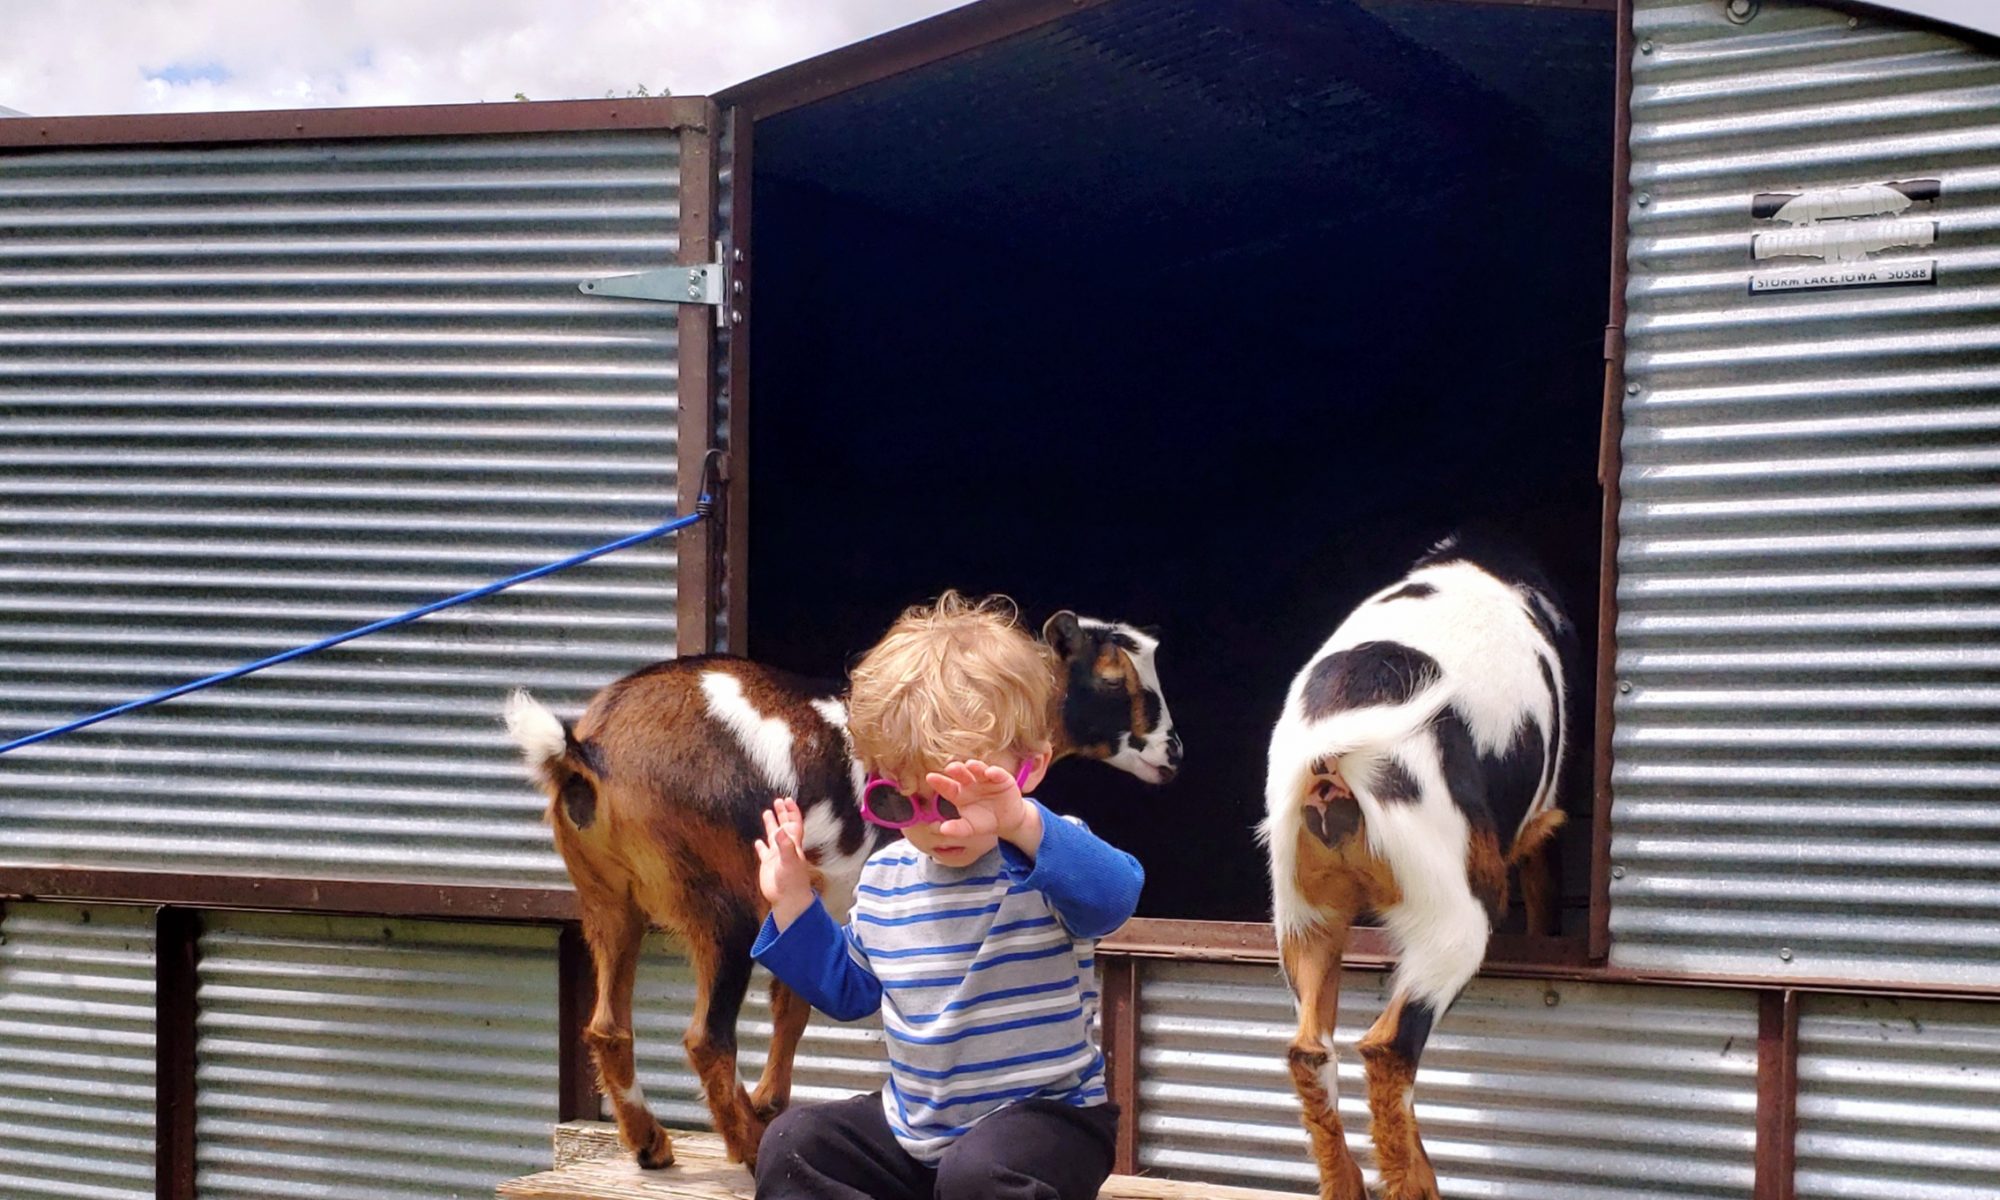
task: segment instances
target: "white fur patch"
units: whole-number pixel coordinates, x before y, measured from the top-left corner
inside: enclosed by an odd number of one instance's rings
[[[828,797],[804,810],[804,848],[809,852],[817,851],[818,867],[824,880],[821,898],[829,913],[838,921],[845,921],[853,904],[860,875],[874,844],[873,839],[865,838],[853,854],[840,854],[839,843],[844,825],[834,810],[834,801]]]
[[[646,1107],[646,1097],[640,1084],[636,1081],[623,1092],[621,1097],[627,1105],[642,1108]]]
[[[1144,738],[1134,741],[1130,739],[1105,761],[1107,765],[1127,772],[1151,784],[1164,782],[1175,765],[1169,747],[1174,724],[1159,679],[1156,660],[1159,641],[1129,625],[1080,616],[1077,621],[1082,628],[1100,633],[1117,633],[1137,647],[1137,652],[1126,651],[1143,688],[1154,696],[1159,705],[1158,720]]]
[[[1481,964],[1490,934],[1489,919],[1465,875],[1470,828],[1446,784],[1432,719],[1448,705],[1462,719],[1480,753],[1502,754],[1524,726],[1536,728],[1548,749],[1543,776],[1523,819],[1553,806],[1562,734],[1557,714],[1563,701],[1561,671],[1554,671],[1555,697],[1541,671],[1557,654],[1534,620],[1534,609],[1553,625],[1560,617],[1541,596],[1522,591],[1468,562],[1449,562],[1416,570],[1355,609],[1294,679],[1271,741],[1267,766],[1265,836],[1272,873],[1275,919],[1281,936],[1305,932],[1325,919],[1310,896],[1298,894],[1296,846],[1315,763],[1326,762],[1341,774],[1361,808],[1371,848],[1390,868],[1404,899],[1381,917],[1400,954],[1395,986],[1442,1012]],[[1365,705],[1311,719],[1302,697],[1314,665],[1329,654],[1377,641],[1400,643],[1428,656],[1438,664],[1438,679],[1404,703]],[[1419,785],[1417,800],[1383,803],[1373,792],[1377,766],[1392,759]],[[1412,581],[1434,589],[1419,601],[1385,598]]]
[[[504,709],[505,721],[510,734],[520,747],[525,761],[531,773],[540,779],[548,763],[563,758],[567,748],[567,738],[564,725],[554,713],[534,699],[525,689],[517,689],[509,696]]]
[[[794,732],[782,717],[763,715],[750,703],[739,680],[726,672],[710,671],[702,675],[701,683],[710,714],[734,736],[752,763],[777,795],[796,797],[798,778],[792,755]]]
[[[819,698],[810,701],[810,706],[814,708],[828,724],[843,731],[847,728],[848,712],[843,702],[837,699]]]

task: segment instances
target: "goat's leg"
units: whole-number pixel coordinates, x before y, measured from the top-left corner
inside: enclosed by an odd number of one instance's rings
[[[1412,897],[1384,916],[1403,953],[1390,1005],[1355,1047],[1364,1060],[1372,1122],[1371,1129],[1384,1200],[1439,1200],[1437,1180],[1421,1140],[1414,1112],[1413,1090],[1420,1057],[1433,1026],[1476,971],[1483,957],[1490,930],[1486,908],[1475,898],[1466,878],[1433,880],[1434,892],[1417,901]]]
[[[1532,817],[1518,833],[1510,857],[1517,866],[1524,910],[1526,932],[1533,935],[1554,935],[1557,931],[1557,897],[1552,859],[1548,847],[1555,832],[1564,822],[1566,815],[1559,810],[1547,810]]]
[[[697,982],[697,1004],[683,1042],[690,1064],[701,1083],[716,1131],[722,1137],[731,1159],[753,1166],[766,1122],[758,1117],[738,1076],[736,1027],[752,972],[751,952],[758,926],[746,911],[737,919],[726,920],[711,938],[687,938],[689,957]]]
[[[632,1024],[632,1009],[637,963],[646,927],[644,916],[626,895],[580,893],[584,933],[592,954],[598,989],[593,1015],[584,1035],[597,1069],[600,1089],[611,1101],[623,1145],[636,1152],[640,1166],[654,1170],[674,1163],[671,1138],[652,1114],[636,1078]]]
[[[750,1100],[752,1110],[758,1118],[767,1122],[773,1119],[789,1105],[795,1054],[811,1016],[811,1005],[780,980],[773,978],[769,994],[773,1023],[773,1033],[763,1072]]]
[[[1352,914],[1337,913],[1323,926],[1288,932],[1280,945],[1284,969],[1298,1006],[1298,1027],[1287,1051],[1288,1071],[1302,1107],[1302,1121],[1309,1134],[1320,1177],[1320,1200],[1366,1200],[1360,1171],[1348,1148],[1337,1110],[1338,1085],[1334,1035],[1341,978],[1341,959]]]

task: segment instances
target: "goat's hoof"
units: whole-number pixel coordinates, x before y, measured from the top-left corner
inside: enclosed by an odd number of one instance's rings
[[[674,1165],[675,1161],[671,1139],[664,1129],[655,1129],[653,1138],[648,1145],[638,1150],[636,1154],[636,1161],[641,1168],[647,1170],[659,1170]]]

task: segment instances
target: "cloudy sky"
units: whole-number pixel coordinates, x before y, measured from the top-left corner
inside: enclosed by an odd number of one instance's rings
[[[637,88],[699,95],[955,6],[965,0],[0,0],[0,106],[35,115],[381,105],[511,100],[518,91],[534,99],[590,98]]]

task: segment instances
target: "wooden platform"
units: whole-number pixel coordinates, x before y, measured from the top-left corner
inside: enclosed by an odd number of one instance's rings
[[[617,1141],[615,1129],[610,1123],[576,1122],[555,1127],[554,1169],[502,1183],[496,1192],[502,1200],[753,1200],[754,1190],[750,1175],[739,1165],[728,1162],[720,1139],[707,1133],[674,1134],[675,1166],[659,1171],[643,1171]],[[1298,1200],[1295,1196],[1259,1190],[1127,1176],[1113,1176],[1099,1193],[1099,1200]]]

